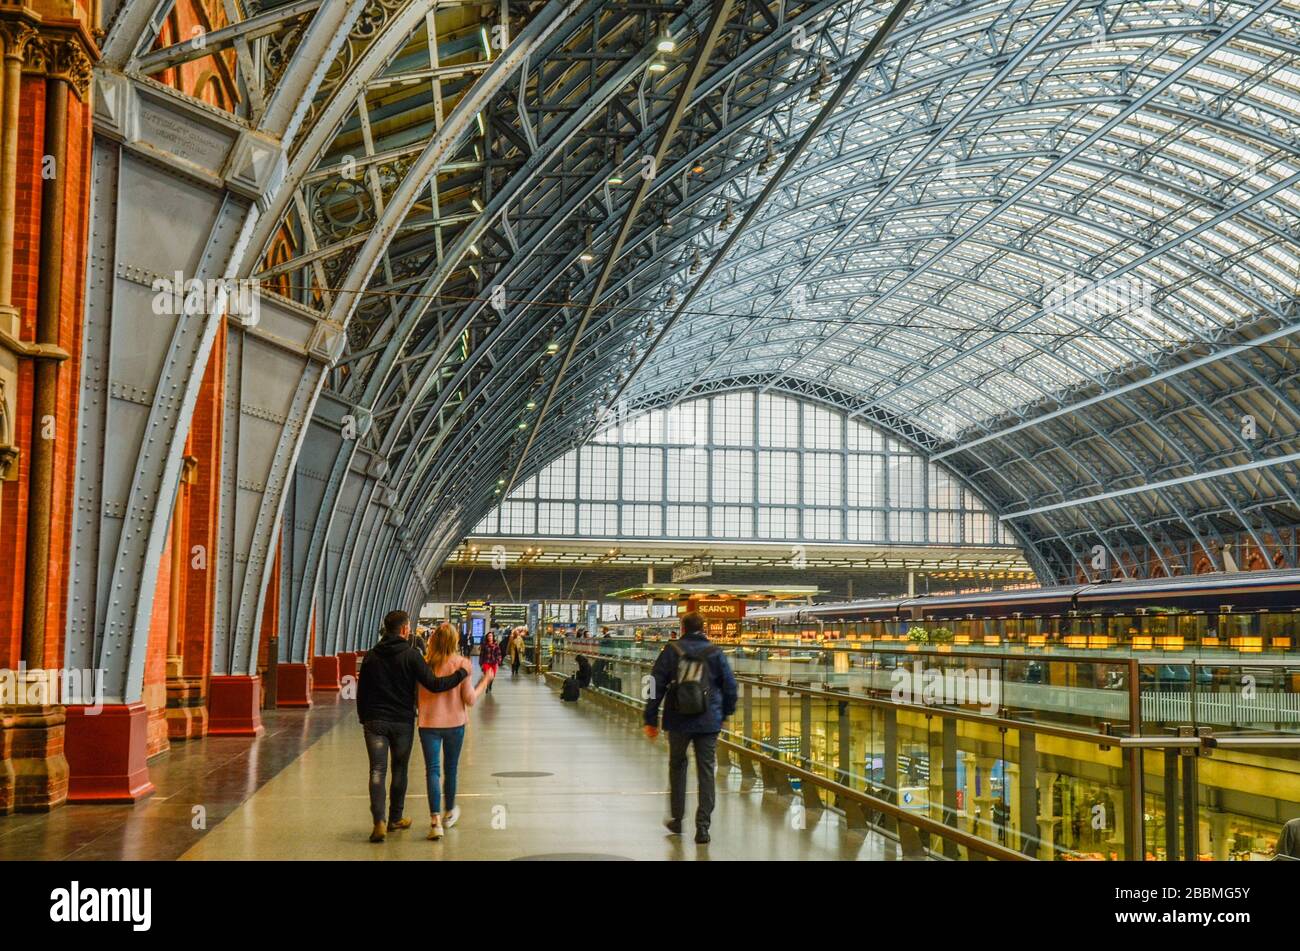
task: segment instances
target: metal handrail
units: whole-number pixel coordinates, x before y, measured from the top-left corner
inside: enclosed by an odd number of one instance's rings
[[[720,737],[717,745],[739,756],[759,760],[800,780],[817,786],[839,797],[851,800],[874,811],[880,812],[908,825],[988,857],[1008,861],[1037,861],[1030,856],[966,832],[937,820],[907,810],[888,801],[850,787],[813,772],[727,739]],[[625,696],[603,688],[595,687],[600,695],[620,704],[632,713],[639,712],[639,707]],[[886,832],[873,825],[874,831]],[[560,677],[557,673],[551,672],[552,677]]]
[[[778,688],[797,694],[836,702],[851,701],[868,706],[918,713],[924,715],[937,715],[1009,729],[1026,730],[1033,733],[1092,743],[1101,746],[1120,746],[1120,736],[1022,720],[986,715],[944,706],[931,706],[897,702],[867,695],[825,690],[758,678],[736,676],[737,683],[766,688]],[[652,662],[630,657],[614,657],[566,648],[563,653],[581,653],[585,656],[607,659],[648,669],[654,667]]]

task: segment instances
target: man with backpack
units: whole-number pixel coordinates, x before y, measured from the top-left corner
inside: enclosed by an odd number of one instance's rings
[[[663,704],[663,727],[669,737],[669,767],[671,818],[664,823],[672,834],[681,834],[684,814],[688,746],[694,748],[699,800],[695,818],[696,828],[695,843],[706,844],[710,841],[709,827],[716,798],[715,772],[717,740],[724,721],[734,713],[737,703],[737,685],[731,668],[721,649],[710,642],[704,633],[704,619],[698,612],[689,612],[682,617],[683,636],[665,647],[652,668],[653,686],[644,711],[645,733],[653,741],[658,735],[659,707]]]

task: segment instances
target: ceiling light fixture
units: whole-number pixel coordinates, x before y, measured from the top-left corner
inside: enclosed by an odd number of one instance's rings
[[[657,51],[661,53],[671,53],[675,51],[676,47],[675,42],[668,28],[666,20],[660,23],[662,24],[656,46]]]
[[[615,144],[613,156],[613,170],[607,182],[612,185],[621,185],[624,180],[620,171],[624,161],[624,154],[622,142]]]
[[[810,90],[808,100],[809,103],[817,103],[821,101],[821,96],[822,92],[831,79],[830,72],[824,61],[819,63],[818,72],[818,76]]]

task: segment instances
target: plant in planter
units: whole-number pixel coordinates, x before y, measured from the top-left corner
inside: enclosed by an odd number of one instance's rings
[[[944,627],[928,629],[920,625],[913,625],[907,632],[907,639],[913,643],[926,644],[946,644],[952,642],[954,635],[951,629]]]

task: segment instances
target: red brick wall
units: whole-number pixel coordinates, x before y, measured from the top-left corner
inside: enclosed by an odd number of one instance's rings
[[[170,613],[171,573],[171,538],[170,533],[157,568],[156,584],[150,620],[144,678],[143,701],[146,707],[148,719],[147,756],[151,757],[169,748],[166,720],[166,666]]]
[[[61,666],[67,618],[66,597],[72,516],[75,504],[74,480],[88,217],[90,144],[90,106],[69,95],[67,156],[52,183],[61,181],[67,185],[64,221],[53,224],[64,236],[58,345],[72,356],[57,366],[53,499],[44,665]],[[32,432],[33,363],[20,359],[16,411],[16,441],[21,453],[17,480],[0,486],[0,666],[14,667],[20,659]],[[45,79],[35,76],[23,76],[19,123],[15,221],[14,304],[21,313],[21,337],[27,341],[35,339],[37,308],[45,105]]]
[[[69,581],[72,522],[75,512],[76,421],[78,412],[86,264],[88,248],[92,113],[90,105],[70,94],[67,151],[63,172],[68,188],[64,203],[62,278],[59,344],[73,356],[58,367],[58,432],[60,436],[55,445],[51,545],[52,555],[48,578],[47,601],[46,666],[62,666],[68,617],[67,593]]]
[[[239,98],[235,81],[237,58],[234,50],[228,50],[163,71],[152,78],[227,111],[232,111],[232,105]],[[161,49],[182,42],[190,42],[196,37],[195,28],[205,33],[227,26],[227,20],[220,0],[179,0],[163,23],[155,49]]]
[[[270,663],[277,662],[277,658],[272,657],[269,653],[269,640],[278,630],[280,587],[280,556],[282,539],[278,537],[276,545],[271,578],[268,584],[264,605],[259,642],[259,670],[264,670]]]
[[[216,338],[205,372],[189,435],[189,452],[199,460],[195,483],[189,487],[188,522],[188,543],[185,566],[187,583],[183,631],[185,676],[208,678],[211,668],[212,630],[215,589],[214,561],[218,545],[218,528],[223,400],[224,394],[226,333],[224,320]],[[202,544],[206,555],[206,569],[196,570],[193,566],[193,547]]]

